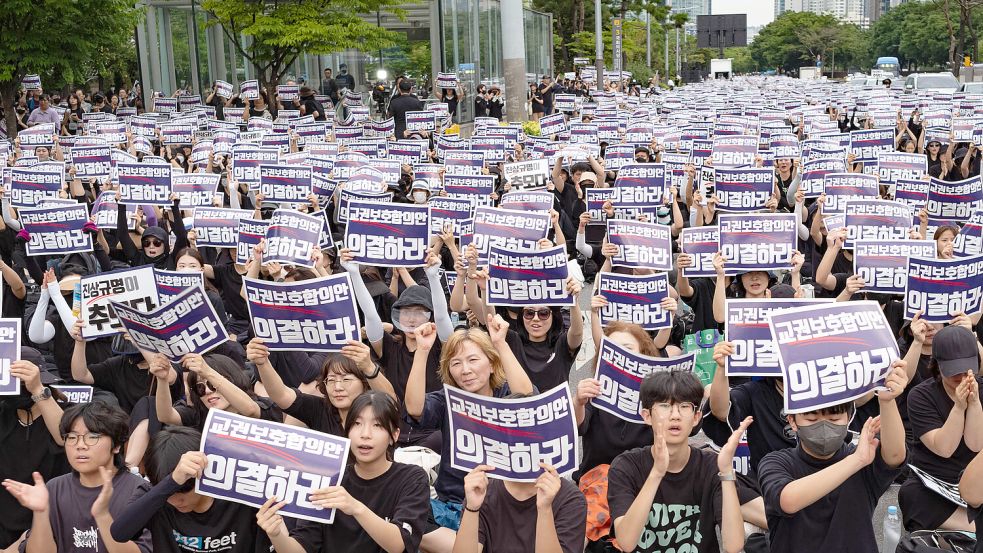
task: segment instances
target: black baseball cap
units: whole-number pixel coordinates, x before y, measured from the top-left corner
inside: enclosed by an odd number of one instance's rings
[[[973,332],[961,326],[949,325],[938,331],[933,338],[932,349],[933,358],[937,361],[940,373],[945,377],[953,377],[971,371],[977,372],[980,366],[980,362],[977,337]]]

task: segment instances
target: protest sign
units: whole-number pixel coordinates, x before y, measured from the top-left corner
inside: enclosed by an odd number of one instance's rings
[[[299,85],[278,85],[276,88],[276,92],[277,100],[285,104],[288,102],[299,99]]]
[[[977,175],[960,181],[953,182],[932,178],[925,208],[931,220],[951,222],[962,222],[968,220],[975,210],[983,208],[983,183],[981,176]]]
[[[555,197],[551,192],[541,191],[520,191],[506,192],[502,197],[500,203],[500,207],[507,209],[523,210],[528,211],[548,211],[554,207]]]
[[[672,243],[670,226],[653,223],[645,223],[627,220],[607,220],[607,236],[610,243],[618,246],[618,252],[611,260],[614,266],[638,268],[646,268],[663,271],[672,270]]]
[[[734,353],[726,358],[726,375],[731,376],[781,377],[782,374],[775,343],[772,338],[768,323],[770,314],[793,308],[832,302],[832,299],[768,299],[759,300],[751,299],[725,299],[725,340],[733,344]]]
[[[198,127],[191,123],[165,123],[160,125],[160,136],[162,144],[166,145],[177,146],[192,145],[194,141],[194,134]]]
[[[840,158],[833,159],[820,159],[805,161],[802,167],[802,175],[800,183],[800,187],[804,192],[806,198],[818,198],[824,191],[824,180],[826,175],[834,173],[846,173],[846,164],[844,160]]]
[[[718,198],[717,209],[726,212],[752,212],[764,209],[766,203],[772,196],[774,190],[775,172],[769,168],[727,168],[721,167],[713,169],[715,190]]]
[[[618,218],[635,219],[641,214],[655,215],[660,205],[664,205],[667,191],[665,165],[661,164],[648,163],[642,164],[633,163],[624,165],[619,171],[614,186],[614,194],[612,200],[618,211]]]
[[[116,191],[104,191],[98,196],[93,204],[91,216],[95,219],[95,223],[97,228],[105,230],[114,230],[117,228],[118,214],[118,204],[116,200]],[[133,216],[136,213],[137,205],[131,204],[126,206],[127,226],[130,230],[135,230],[137,221]]]
[[[212,206],[221,180],[221,175],[212,173],[181,173],[172,175],[171,179],[172,189],[179,199],[179,205],[183,209]]]
[[[76,171],[75,174],[76,178],[87,180],[94,177],[101,180],[110,177],[112,162],[110,145],[102,145],[100,146],[77,146],[72,149],[71,156],[71,162]]]
[[[237,243],[238,220],[253,217],[253,211],[237,209],[206,207],[199,207],[194,209],[194,224],[193,228],[196,234],[196,247],[209,246],[224,248],[235,248]]]
[[[648,275],[628,275],[613,273],[600,273],[598,294],[608,301],[600,310],[600,322],[603,328],[612,321],[620,321],[637,324],[647,331],[653,331],[672,327],[672,314],[661,306],[661,301],[668,297],[669,282],[667,273],[656,273]]]
[[[921,311],[921,319],[931,323],[948,323],[959,313],[972,315],[980,311],[983,297],[983,256],[975,256],[950,259],[929,259],[909,258],[907,285],[905,292],[905,319],[912,319],[917,312]]]
[[[487,259],[490,245],[515,252],[530,251],[537,249],[537,242],[546,237],[550,226],[550,217],[548,213],[535,213],[487,207],[476,207],[472,242],[478,251],[480,261]],[[463,239],[461,247],[467,246]]]
[[[195,493],[260,508],[269,497],[276,497],[287,504],[278,511],[282,515],[327,524],[334,522],[335,509],[323,509],[310,501],[310,494],[317,490],[333,486],[340,486],[349,457],[350,443],[348,439],[290,425],[248,417],[212,408],[205,420],[200,449],[207,457],[208,463],[200,478],[195,480]]]
[[[854,163],[871,162],[875,162],[880,154],[894,152],[895,150],[895,135],[893,127],[888,129],[878,129],[856,130],[850,132],[850,153],[855,156]]]
[[[845,213],[845,208],[848,201],[861,199],[876,199],[879,195],[879,190],[877,176],[858,173],[829,173],[824,176],[823,189],[826,195],[823,211],[825,215]]]
[[[29,167],[11,167],[10,172],[9,192],[11,205],[18,208],[26,208],[37,207],[45,198],[57,198],[64,180],[64,166],[60,164],[39,164]]]
[[[540,132],[541,136],[549,137],[563,133],[566,129],[566,115],[562,113],[555,113],[555,114],[543,116],[540,120]]]
[[[263,257],[263,265],[274,262],[311,268],[315,265],[311,257],[314,247],[320,244],[320,233],[323,226],[323,218],[285,209],[278,209],[274,212],[267,230],[265,251]]]
[[[855,400],[880,386],[890,369],[891,363],[900,358],[896,338],[878,303],[873,300],[831,303],[772,312],[769,317],[772,340],[776,343],[785,386],[784,409],[787,414],[808,412]]]
[[[895,201],[903,202],[911,207],[915,212],[919,211],[926,205],[931,184],[930,180],[922,180],[898,179],[895,183]]]
[[[19,143],[20,150],[35,154],[38,147],[52,148],[54,141],[54,137],[56,133],[55,123],[42,123],[16,132]]]
[[[716,136],[712,142],[712,152],[711,159],[715,168],[749,166],[753,164],[758,150],[758,137],[748,135]]]
[[[879,152],[877,160],[877,166],[879,182],[883,185],[894,187],[899,179],[910,180],[920,180],[927,172],[927,156],[922,154],[899,152]]]
[[[436,77],[435,88],[442,89],[456,89],[459,85],[457,74],[452,72],[439,72]]]
[[[253,257],[253,247],[260,243],[265,238],[270,222],[269,220],[259,220],[246,218],[238,219],[237,241],[236,248],[236,263],[244,265]]]
[[[512,190],[535,190],[544,189],[550,181],[550,169],[548,160],[543,159],[516,162],[503,165],[503,175],[505,179],[510,185]]]
[[[444,190],[452,197],[460,197],[473,196],[477,198],[485,198],[494,192],[496,176],[492,175],[445,175],[443,183]]]
[[[172,203],[170,197],[172,190],[171,182],[172,178],[172,167],[168,164],[124,163],[117,163],[116,167],[119,183],[118,202],[126,204],[144,204],[164,206],[168,206]]]
[[[395,267],[419,267],[425,265],[430,239],[430,208],[426,205],[412,205],[397,203],[367,202],[360,201],[348,203],[348,222],[346,228],[346,243],[354,257],[353,262],[360,264]]]
[[[240,82],[240,98],[244,100],[254,100],[260,97],[260,93],[258,80],[248,80]]]
[[[50,255],[61,255],[80,252],[91,252],[93,248],[93,239],[91,234],[83,231],[83,227],[88,221],[88,212],[85,204],[76,203],[72,205],[52,206],[45,205],[37,208],[24,208],[19,211],[20,221],[25,229],[31,236],[26,245],[27,256]]]
[[[413,133],[426,132],[431,132],[435,131],[437,126],[435,114],[431,111],[408,111],[405,115],[405,129]],[[401,139],[405,137],[396,137]]]
[[[847,200],[845,211],[845,222],[848,232],[844,247],[851,250],[856,240],[904,240],[908,238],[912,225],[913,213],[910,207],[904,203],[887,200],[861,199]]]
[[[359,340],[360,323],[349,273],[343,272],[336,275],[290,283],[277,283],[247,278],[243,279],[253,332],[272,351],[340,351],[348,340]]]
[[[263,164],[259,165],[260,173],[259,192],[264,195],[263,202],[284,203],[290,204],[307,202],[307,198],[311,194],[312,178],[312,168],[308,166]]]
[[[909,463],[908,466],[913,474],[918,477],[924,487],[952,503],[960,507],[967,508],[968,506],[961,496],[958,483],[952,483],[946,482]]]
[[[977,210],[973,214],[969,221],[964,224],[952,242],[953,254],[958,257],[968,257],[978,255],[983,253],[983,211]],[[925,257],[933,257],[931,256],[922,256]]]
[[[474,394],[446,384],[444,388],[449,424],[451,450],[449,454],[452,468],[467,472],[480,465],[491,465],[495,470],[487,472],[489,477],[518,482],[534,482],[543,471],[539,463],[551,465],[561,476],[570,475],[578,466],[578,443],[575,418],[568,385],[562,384],[537,396],[515,399],[502,399]]]
[[[82,335],[86,340],[112,335],[121,332],[122,328],[110,301],[123,303],[145,312],[155,309],[159,303],[159,296],[157,291],[153,265],[146,265],[137,268],[123,269],[106,273],[82,276],[80,284],[80,293],[81,317],[83,322]]]
[[[70,385],[60,384],[50,386],[59,391],[66,397],[67,403],[74,404],[80,404],[89,403],[93,400],[94,394],[94,387],[83,385]]]
[[[669,358],[648,357],[626,349],[605,336],[598,347],[598,355],[594,378],[600,382],[601,394],[590,401],[592,405],[621,419],[639,424],[645,424],[640,412],[639,390],[642,381],[649,373],[668,371],[680,371],[693,372],[695,365],[695,353],[691,353]]]
[[[567,254],[564,246],[558,246],[542,250],[526,252],[517,252],[492,246],[489,251],[488,266],[487,301],[489,305],[518,306],[537,305],[554,306],[572,306],[576,299],[567,292],[566,282],[568,278]]]
[[[473,221],[475,208],[474,200],[467,198],[454,198],[439,196],[434,196],[429,199],[431,233],[436,234],[442,232],[449,224],[458,238],[463,235],[462,231],[465,226],[471,226],[464,223]]]
[[[233,97],[233,88],[232,84],[222,80],[216,80],[214,84],[214,91],[217,96],[228,99]]]
[[[773,213],[748,215],[724,214],[719,215],[719,250],[725,259],[725,275],[734,276],[747,272],[788,269],[797,243],[797,220],[794,214]]]
[[[264,148],[254,144],[241,142],[233,145],[231,152],[232,177],[237,182],[247,184],[251,190],[258,191],[260,180],[260,164],[275,164],[279,162],[280,151],[275,148]]]
[[[118,319],[129,335],[134,345],[142,350],[161,353],[173,362],[179,362],[183,356],[189,353],[203,354],[228,341],[229,337],[213,306],[206,296],[203,286],[197,286],[186,290],[152,311],[143,312],[122,302],[110,301]]]
[[[35,74],[28,74],[23,77],[21,84],[25,91],[42,90],[41,80],[39,75]]]
[[[200,287],[204,290],[204,276],[202,271],[173,271],[155,268],[154,275],[159,297],[159,304],[164,305],[190,288]]]
[[[692,260],[692,265],[683,269],[684,273],[688,278],[701,277],[716,277],[716,272],[713,266],[713,257],[719,250],[719,234],[717,225],[706,227],[691,227],[683,228],[680,238],[680,245],[682,252],[688,254]]]
[[[366,194],[354,193],[342,188],[339,192],[337,209],[334,211],[338,223],[348,223],[349,203],[360,201],[379,202],[391,202],[393,197],[393,193],[381,194]]]
[[[0,396],[20,395],[21,381],[12,375],[10,369],[13,362],[20,360],[21,356],[21,318],[2,318],[0,322]]]
[[[936,243],[932,240],[859,240],[853,243],[853,257],[854,273],[865,281],[864,291],[900,295],[905,293],[908,276],[908,259],[912,257],[928,259],[934,259],[936,255]]]

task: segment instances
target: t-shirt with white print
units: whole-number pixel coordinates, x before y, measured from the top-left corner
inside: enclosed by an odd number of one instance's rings
[[[49,516],[56,548],[58,552],[105,553],[107,550],[91,512],[91,507],[101,491],[101,486],[90,488],[82,486],[76,473],[70,473],[54,478],[46,483],[49,495]],[[113,480],[113,494],[110,500],[109,511],[114,518],[120,516],[132,500],[146,493],[149,489],[149,483],[137,475],[125,471],[116,474]],[[142,553],[149,553],[153,551],[150,532],[145,529],[137,539],[133,540]],[[20,544],[19,552],[24,553],[26,549],[26,540]]]
[[[689,461],[679,473],[667,473],[661,481],[637,544],[631,550],[627,544],[619,544],[627,551],[639,553],[679,553],[684,552],[717,553],[719,548],[715,527],[721,523],[721,490],[715,453],[691,447]],[[650,447],[641,447],[622,453],[611,464],[608,476],[608,497],[611,519],[615,520],[625,515],[647,479],[654,463]]]

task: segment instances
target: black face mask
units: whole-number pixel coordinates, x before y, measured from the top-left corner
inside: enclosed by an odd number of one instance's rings
[[[33,407],[34,403],[30,396],[21,394],[22,395],[10,396],[4,396],[0,397],[0,405],[7,409],[29,410]]]

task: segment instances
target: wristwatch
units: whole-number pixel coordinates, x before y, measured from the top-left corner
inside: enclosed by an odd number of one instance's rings
[[[32,395],[31,399],[34,403],[38,403],[45,400],[50,399],[52,395],[51,389],[45,386],[40,393],[36,395]]]
[[[724,473],[718,471],[718,476],[722,482],[728,481],[732,482],[736,481],[736,476],[734,472]]]

